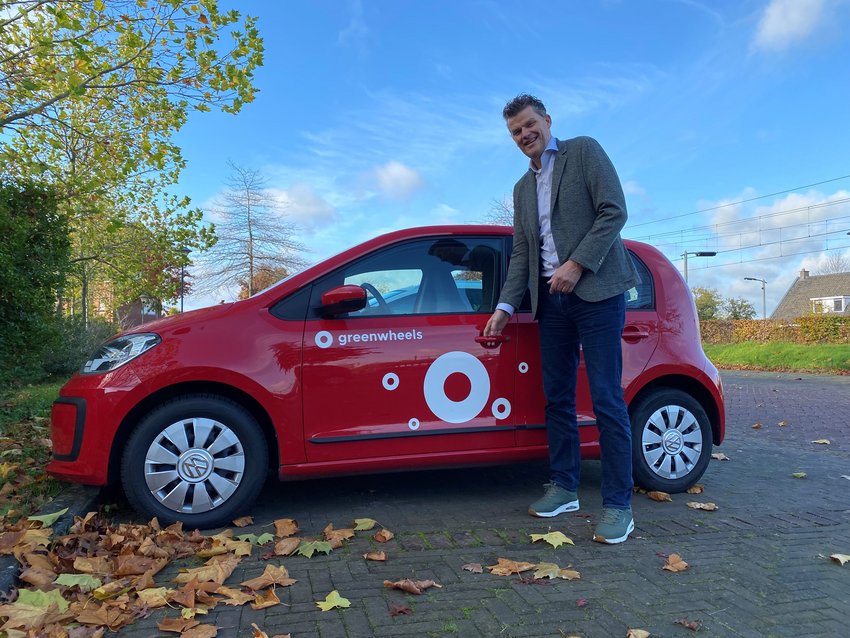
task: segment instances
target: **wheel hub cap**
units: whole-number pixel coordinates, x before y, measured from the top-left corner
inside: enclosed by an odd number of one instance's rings
[[[677,430],[668,430],[664,435],[662,441],[662,447],[667,454],[674,455],[678,454],[684,446],[683,437]]]
[[[178,460],[177,468],[178,474],[182,480],[192,483],[198,483],[208,479],[214,468],[214,462],[212,457],[206,450],[200,449],[192,449],[183,453]]]

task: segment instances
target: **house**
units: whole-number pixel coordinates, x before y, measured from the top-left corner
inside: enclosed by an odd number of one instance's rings
[[[802,269],[798,277],[785,294],[772,314],[770,319],[792,320],[800,316],[816,313],[832,313],[850,316],[850,272],[819,275],[810,275],[808,270]]]

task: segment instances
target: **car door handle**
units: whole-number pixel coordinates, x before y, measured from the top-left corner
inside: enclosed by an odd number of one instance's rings
[[[498,335],[485,336],[481,335],[475,337],[475,342],[486,348],[496,348],[501,344],[509,341],[510,340],[509,336],[502,334]]]
[[[633,340],[645,339],[650,336],[649,332],[645,329],[639,328],[635,326],[630,325],[625,327],[622,334],[622,338],[628,341]]]

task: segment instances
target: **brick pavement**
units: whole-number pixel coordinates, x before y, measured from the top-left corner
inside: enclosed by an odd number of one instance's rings
[[[367,562],[360,555],[379,546],[364,531],[332,554],[280,559],[297,584],[276,590],[283,604],[260,611],[220,606],[202,621],[216,623],[220,637],[252,636],[252,621],[268,633],[321,638],[385,636],[623,637],[629,627],[648,629],[656,637],[691,636],[693,632],[675,623],[678,619],[700,620],[699,636],[725,637],[844,636],[850,612],[850,564],[842,567],[827,558],[832,553],[850,554],[850,479],[850,434],[850,378],[727,372],[723,374],[727,398],[727,440],[720,448],[731,460],[712,461],[702,481],[707,490],[701,496],[673,495],[673,503],[657,503],[637,494],[633,502],[637,529],[629,542],[615,547],[591,543],[593,522],[599,513],[599,462],[585,462],[580,513],[567,514],[550,521],[529,518],[524,511],[546,480],[546,468],[539,464],[374,476],[268,485],[254,516],[255,525],[240,531],[263,533],[275,518],[297,518],[303,535],[319,535],[329,521],[337,527],[350,526],[353,518],[372,517],[397,535],[381,547],[389,556],[387,563]],[[554,562],[581,571],[581,580],[530,584],[515,576],[509,578],[463,571],[466,563],[494,564],[499,557],[532,562]],[[444,586],[416,596],[383,588],[384,579],[434,579]],[[176,610],[159,611],[120,632],[125,638],[159,636],[155,623]],[[576,546],[531,545],[527,534],[548,532],[550,527],[572,537]],[[349,609],[322,612],[314,605],[335,588],[352,603]],[[243,560],[229,584],[259,575],[265,564],[256,556]],[[691,565],[689,570],[676,574],[661,570],[666,554],[677,552]],[[715,513],[689,510],[687,500],[713,501],[720,507]],[[407,604],[414,614],[392,617],[388,612],[394,604]],[[172,566],[156,579],[165,584],[177,569]],[[821,437],[832,440],[829,446],[809,443]],[[804,480],[790,477],[796,470],[808,473]]]

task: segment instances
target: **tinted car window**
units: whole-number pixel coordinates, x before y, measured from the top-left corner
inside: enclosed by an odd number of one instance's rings
[[[324,279],[314,287],[310,304],[313,318],[317,315],[321,294],[334,287],[345,284],[361,285],[367,293],[367,303],[364,309],[345,315],[349,318],[372,316],[435,314],[493,313],[501,286],[501,268],[502,240],[498,238],[470,238],[460,237],[410,241],[375,253],[345,266]]]
[[[633,253],[629,251],[629,254],[640,278],[640,282],[634,287],[625,292],[626,310],[651,310],[655,308],[654,289],[651,273],[644,263]]]

